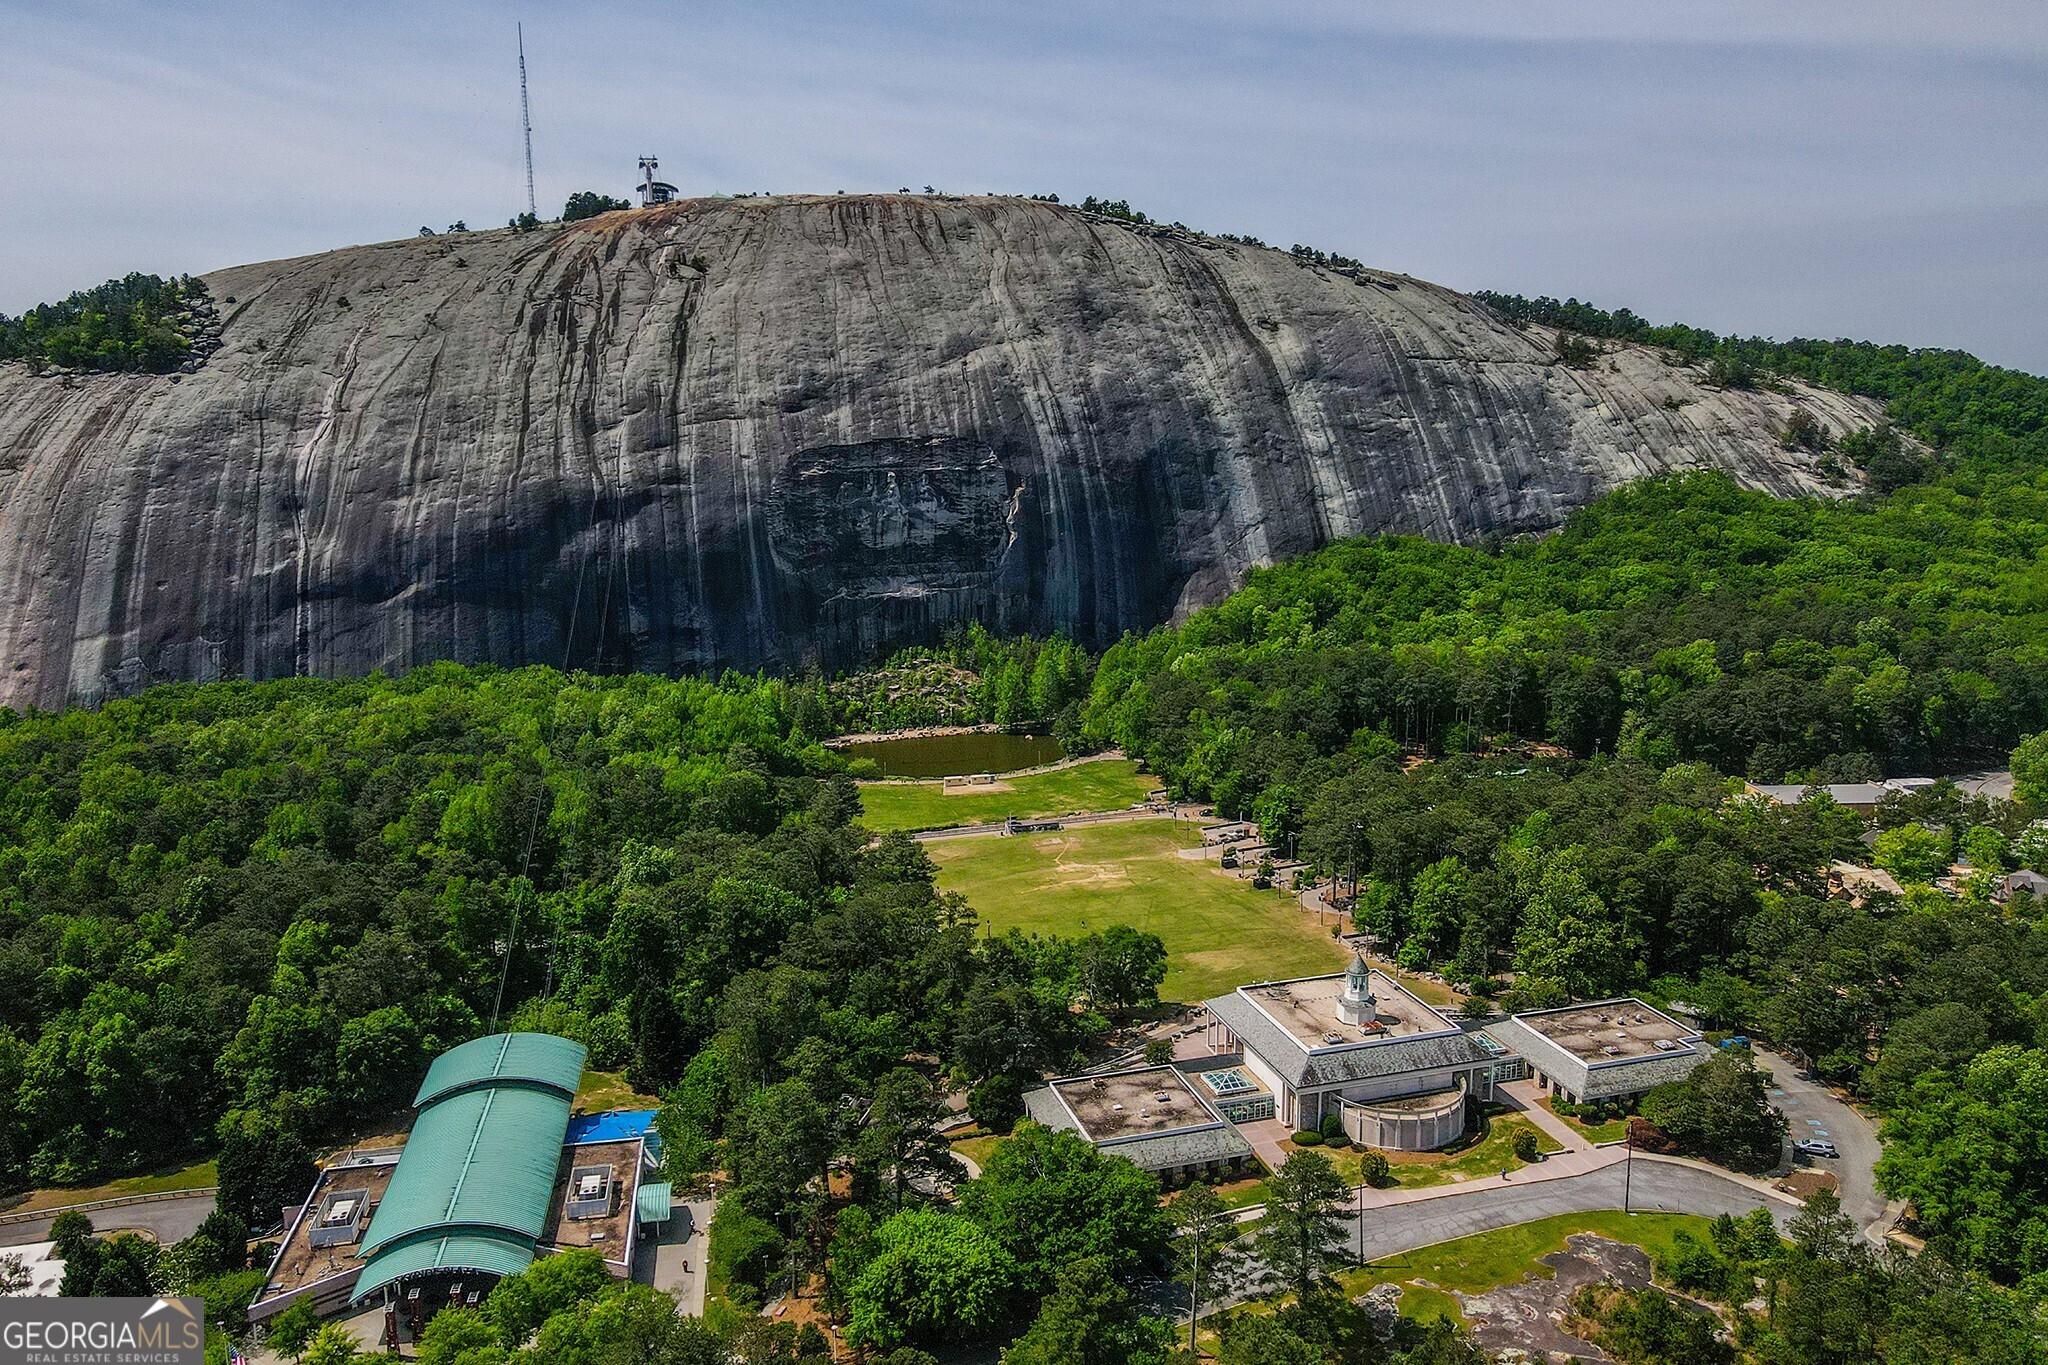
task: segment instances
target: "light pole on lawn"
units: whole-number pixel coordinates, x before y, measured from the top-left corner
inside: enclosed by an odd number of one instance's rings
[[[1625,1120],[1626,1138],[1624,1188],[1624,1214],[1632,1213],[1631,1204],[1633,1139],[1634,1118],[1630,1117]]]

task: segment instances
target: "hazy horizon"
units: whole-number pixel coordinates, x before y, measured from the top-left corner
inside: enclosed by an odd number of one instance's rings
[[[552,218],[576,189],[628,195],[644,152],[686,193],[938,190],[1123,198],[1157,219],[1318,247],[1459,288],[1570,296],[1727,332],[1860,338],[1971,350],[1991,362],[2048,372],[2048,338],[2037,317],[2048,276],[2048,7],[1978,0],[1931,9],[1892,0],[1846,9],[1729,2],[1670,13],[1606,1],[1353,7],[1307,2],[1251,13],[1215,0],[1139,1],[1108,11],[1067,0],[966,9],[923,0],[883,0],[854,12],[802,0],[758,4],[356,5],[346,12],[234,0],[197,12],[106,0],[56,13],[8,0],[0,73],[15,96],[16,132],[4,154],[0,311],[15,312],[131,270],[185,274],[411,235],[423,225],[499,226],[526,206],[513,24],[526,24],[539,211]]]

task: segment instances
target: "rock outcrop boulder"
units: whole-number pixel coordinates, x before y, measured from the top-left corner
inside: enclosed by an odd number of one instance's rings
[[[1461,294],[1396,275],[1305,263],[1285,253],[1009,197],[811,196],[691,201],[522,234],[502,231],[413,239],[208,275],[221,317],[217,348],[194,374],[51,376],[0,365],[0,702],[51,706],[174,679],[350,674],[446,659],[667,671],[846,664],[968,619],[1100,644],[1220,597],[1249,569],[1358,533],[1397,530],[1459,540],[1553,527],[1575,506],[1640,475],[1711,466],[1778,495],[1846,491],[1777,439],[1796,404],[1837,432],[1876,420],[1869,404],[1820,390],[1719,391],[1655,351],[1615,347],[1583,369],[1558,364],[1548,332],[1515,329]]]

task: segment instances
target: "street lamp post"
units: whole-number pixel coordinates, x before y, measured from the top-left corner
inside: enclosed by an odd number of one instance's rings
[[[1631,1205],[1633,1138],[1634,1119],[1631,1117],[1626,1120],[1626,1140],[1624,1175],[1624,1214],[1632,1213]]]

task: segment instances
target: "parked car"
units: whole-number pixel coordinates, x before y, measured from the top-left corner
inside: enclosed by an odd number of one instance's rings
[[[1806,1156],[1832,1159],[1840,1157],[1839,1149],[1830,1141],[1819,1139],[1801,1139],[1793,1144],[1795,1151]]]

